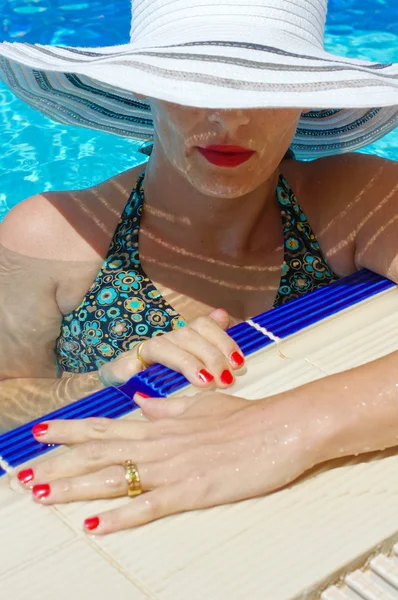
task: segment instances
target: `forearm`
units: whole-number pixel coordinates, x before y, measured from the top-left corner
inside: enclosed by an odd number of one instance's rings
[[[36,378],[22,379],[7,379],[0,382],[0,433],[42,416],[94,392],[103,387],[96,372],[83,374],[68,374],[58,379],[42,379]]]
[[[379,450],[398,445],[398,351],[366,365],[319,380],[296,390],[299,397],[296,401],[302,401],[307,410],[314,427],[312,442],[314,446],[315,462],[319,463],[340,456],[355,455]]]

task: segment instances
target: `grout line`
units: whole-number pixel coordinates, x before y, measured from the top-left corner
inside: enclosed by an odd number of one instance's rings
[[[42,561],[50,556],[54,554],[54,548],[50,548],[39,556],[35,555],[30,555],[28,559],[23,559],[17,564],[11,567],[4,571],[0,575],[0,583],[7,579],[11,576],[13,576],[31,566],[37,564],[38,560]],[[57,544],[56,551],[65,549],[75,541],[73,538]]]
[[[324,375],[329,376],[333,374],[329,372],[320,366],[312,362],[308,357],[304,357],[304,361],[314,368],[320,371],[321,371]]]
[[[277,343],[277,344],[282,342],[282,339],[276,336],[269,331],[264,327],[261,326],[254,322],[250,319],[249,319],[245,322],[249,325],[253,327],[267,337],[268,337],[273,341]]]
[[[249,319],[246,322],[248,325],[254,328],[265,336],[272,340],[276,345],[278,347],[278,351],[281,357],[281,358],[285,359],[287,358],[280,349],[280,346],[284,340],[266,329],[265,327],[261,326]]]
[[[76,527],[70,522],[68,516],[60,511],[56,505],[47,505],[47,508],[50,508],[54,515],[72,531],[77,539],[82,541],[91,548],[105,560],[109,565],[115,569],[146,596],[152,600],[159,600],[159,597],[151,590],[146,587],[144,583],[137,579],[124,568],[119,563],[116,559],[99,545],[96,536],[87,534],[83,530]]]

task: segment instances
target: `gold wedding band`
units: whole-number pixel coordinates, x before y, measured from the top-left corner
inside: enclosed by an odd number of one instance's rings
[[[141,482],[137,467],[131,460],[127,460],[124,465],[125,467],[125,478],[127,482],[128,486],[128,497],[132,498],[142,494]]]
[[[138,344],[136,347],[136,357],[140,362],[142,365],[144,369],[148,368],[149,366],[144,360],[141,355],[141,351],[143,344],[148,340],[144,340],[139,343]]]

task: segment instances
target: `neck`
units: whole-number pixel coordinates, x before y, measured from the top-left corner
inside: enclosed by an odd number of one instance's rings
[[[247,194],[236,198],[211,197],[203,194],[192,186],[186,178],[171,165],[157,144],[147,165],[145,180],[145,210],[141,231],[143,235],[152,234],[171,244],[212,257],[221,256],[238,259],[256,251],[259,243],[273,251],[280,241],[280,212],[276,202],[276,187],[279,175],[279,169],[272,173],[261,186]]]

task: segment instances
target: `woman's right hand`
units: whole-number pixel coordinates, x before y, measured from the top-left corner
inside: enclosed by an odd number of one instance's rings
[[[185,326],[162,335],[150,338],[141,345],[140,355],[143,361],[148,365],[159,363],[182,374],[194,385],[201,388],[207,388],[214,383],[217,388],[227,388],[233,383],[234,379],[233,371],[241,368],[244,362],[244,357],[239,347],[225,331],[229,323],[229,315],[224,309],[216,309],[206,317],[199,317]],[[122,384],[144,368],[137,356],[137,345],[131,350],[123,353],[112,361],[101,366],[99,373],[100,379],[105,386]]]

